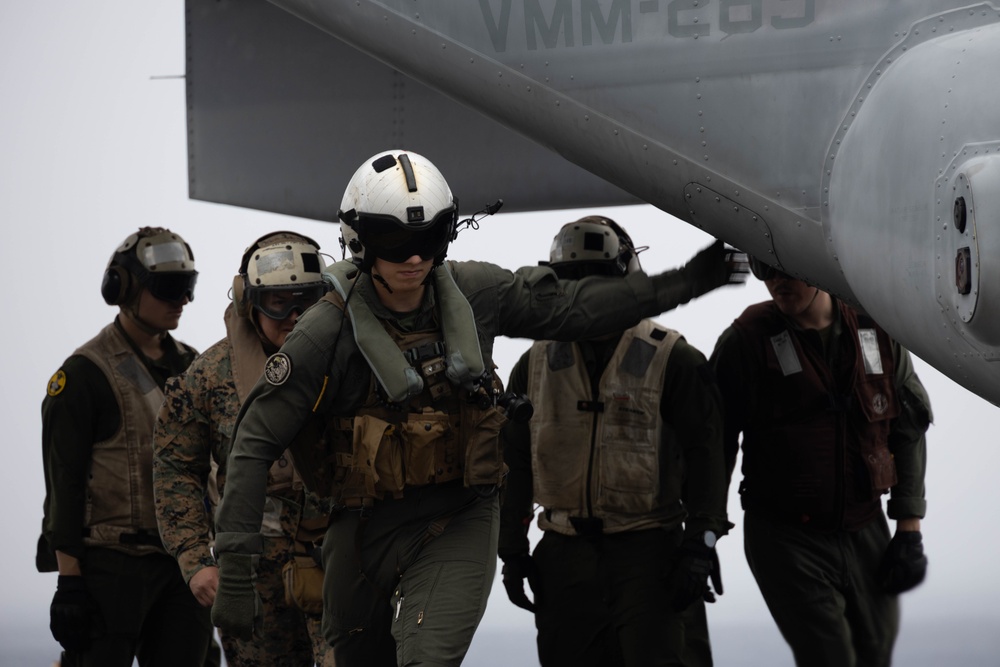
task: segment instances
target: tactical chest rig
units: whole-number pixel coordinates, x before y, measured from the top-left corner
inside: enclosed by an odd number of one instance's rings
[[[507,418],[493,400],[499,392],[499,382],[492,370],[487,374],[479,345],[473,311],[446,267],[437,267],[432,275],[438,301],[432,329],[406,333],[377,318],[363,298],[348,299],[348,268],[339,263],[330,269],[335,289],[323,298],[343,310],[352,327],[355,341],[373,373],[370,388],[362,406],[351,416],[330,415],[325,433],[334,459],[330,486],[319,493],[332,496],[336,504],[351,507],[370,506],[375,499],[403,496],[405,488],[463,480],[467,486],[499,486],[504,474],[498,435]]]

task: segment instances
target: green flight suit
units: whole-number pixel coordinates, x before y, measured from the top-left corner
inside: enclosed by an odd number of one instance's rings
[[[358,511],[342,510],[325,537],[323,553],[326,574],[324,628],[339,667],[370,667],[423,664],[456,665],[461,662],[483,613],[496,567],[498,500],[490,489],[464,488],[460,479],[450,483],[406,488],[401,498],[376,500],[362,527]],[[330,418],[351,417],[370,394],[372,372],[338,306],[322,300],[304,314],[280,351],[288,368],[279,377],[259,382],[242,408],[229,461],[226,492],[217,515],[216,552],[253,553],[258,549],[263,492],[268,466],[286,449],[314,413]],[[604,335],[687,301],[694,292],[682,272],[652,278],[638,272],[623,279],[592,279],[580,282],[560,281],[550,269],[532,266],[512,272],[484,262],[446,262],[447,267],[470,307],[486,369],[492,368],[493,340],[498,336],[569,340]],[[394,314],[379,303],[369,274],[360,275],[350,301],[363,299],[374,315],[403,333],[438,328],[435,285],[429,284],[418,313]],[[664,278],[672,289],[662,289]]]

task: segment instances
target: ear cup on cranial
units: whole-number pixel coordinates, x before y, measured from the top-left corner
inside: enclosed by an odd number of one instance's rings
[[[233,277],[232,291],[232,295],[234,307],[236,314],[242,317],[247,316],[249,312],[249,305],[246,300],[247,294],[245,287],[246,280],[243,274],[239,274]]]
[[[126,269],[118,265],[112,265],[107,268],[102,279],[101,292],[103,298],[108,305],[120,305],[126,302],[131,286],[131,275]]]

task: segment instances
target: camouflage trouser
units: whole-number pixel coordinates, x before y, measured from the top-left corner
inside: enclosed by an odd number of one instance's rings
[[[263,607],[263,632],[248,642],[222,634],[222,641],[227,663],[231,667],[311,667],[314,663],[322,667],[334,667],[333,651],[323,637],[320,616],[304,613],[296,607],[286,604],[282,570],[293,549],[293,541],[287,538],[265,537],[263,551],[258,564],[256,585]]]

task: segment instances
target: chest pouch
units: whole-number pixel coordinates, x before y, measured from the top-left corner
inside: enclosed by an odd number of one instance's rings
[[[461,421],[462,429],[462,440],[465,444],[465,485],[470,487],[487,486],[500,486],[506,477],[506,466],[503,461],[500,443],[500,434],[503,427],[509,420],[503,411],[495,406],[491,406],[484,410],[476,406],[470,405],[464,409]]]
[[[350,507],[359,506],[362,500],[377,497],[376,490],[401,492],[403,487],[403,468],[401,454],[393,435],[395,428],[392,424],[373,415],[367,414],[356,416],[352,421],[352,447],[350,453],[338,453],[338,467],[347,472],[340,483],[343,502]]]
[[[402,424],[401,432],[405,466],[405,480],[408,485],[422,485],[445,482],[462,477],[463,472],[462,459],[456,432],[452,425],[449,415],[426,407],[422,413],[411,413],[407,421]]]

